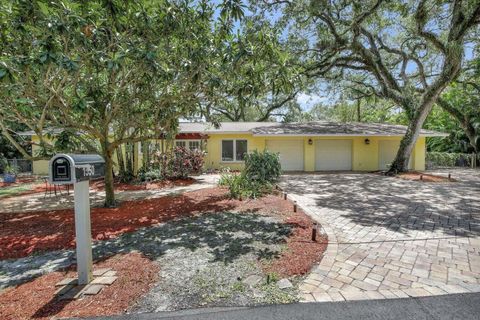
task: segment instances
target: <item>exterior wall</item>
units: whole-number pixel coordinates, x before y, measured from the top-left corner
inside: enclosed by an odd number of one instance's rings
[[[423,171],[425,170],[426,152],[426,138],[424,137],[419,137],[416,143],[413,153],[413,168],[416,170]]]
[[[48,175],[48,165],[49,161],[47,160],[36,160],[38,161],[33,161],[32,166],[32,173],[36,175]],[[40,147],[38,146],[39,140],[40,139],[36,136],[32,136],[32,142],[35,144],[32,144],[32,154],[35,155],[39,151]],[[46,137],[45,140],[47,141]]]
[[[346,136],[298,137],[270,136],[272,137],[255,137],[250,134],[211,134],[206,142],[205,149],[206,153],[205,162],[205,169],[216,169],[229,168],[233,170],[241,170],[244,166],[243,162],[225,162],[221,160],[221,141],[229,139],[246,139],[248,146],[248,152],[255,150],[261,151],[265,149],[266,140],[288,140],[297,139],[303,141],[304,147],[304,170],[308,172],[315,172],[315,141],[324,139],[333,140],[352,140],[352,171],[374,171],[378,169],[379,140],[393,140],[400,141],[402,137],[350,137]],[[419,137],[412,153],[412,168],[421,171],[425,170],[425,137]],[[33,174],[48,175],[48,160],[33,161]],[[140,145],[138,142],[135,146],[136,155],[134,167],[136,172],[142,165],[142,154],[140,151]],[[113,159],[115,169],[117,166],[117,158],[114,153]],[[33,145],[32,149],[34,153],[38,150],[38,146]],[[38,143],[38,137],[32,137],[32,141]],[[367,145],[364,140],[369,139],[370,143]],[[307,143],[309,139],[312,139],[312,144]]]
[[[208,169],[216,169],[229,168],[233,170],[241,170],[245,164],[242,162],[235,162],[227,161],[225,162],[221,160],[221,141],[231,139],[247,139],[247,148],[248,152],[252,152],[254,150],[264,150],[265,146],[265,139],[262,137],[254,137],[250,134],[216,134],[214,135],[210,135],[206,143],[206,150],[207,154],[205,160],[205,167]]]
[[[378,170],[379,166],[378,161],[378,155],[379,151],[378,146],[380,140],[387,140],[400,141],[401,137],[378,136],[374,137],[369,136],[361,137],[335,136],[309,137],[254,137],[250,135],[237,135],[233,134],[229,135],[211,135],[207,143],[206,169],[219,169],[227,167],[235,170],[243,168],[243,162],[221,162],[221,139],[247,139],[249,152],[255,149],[260,150],[265,149],[265,140],[289,140],[296,139],[303,140],[304,146],[304,170],[308,172],[315,172],[315,141],[320,140],[352,140],[352,171],[373,171]],[[412,168],[416,170],[425,170],[425,137],[420,137],[418,140],[412,153]],[[308,144],[308,139],[312,139],[312,145]],[[369,139],[370,143],[366,144],[364,139]]]

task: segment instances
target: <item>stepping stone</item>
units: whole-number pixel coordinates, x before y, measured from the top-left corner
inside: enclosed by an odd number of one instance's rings
[[[277,282],[277,287],[278,285],[279,289],[283,289],[292,288],[293,286],[293,284],[287,279],[282,279]]]
[[[85,295],[95,295],[99,293],[103,288],[104,287],[103,285],[95,284],[91,284],[84,288],[83,293]]]
[[[95,278],[91,283],[92,284],[97,284],[110,285],[114,282],[115,282],[117,278],[116,276],[110,277],[106,277],[102,276],[102,277]]]
[[[99,277],[97,276],[101,276],[103,275],[111,270],[111,268],[102,268],[100,269],[95,270],[92,272],[93,276]]]
[[[112,270],[110,271],[105,272],[102,276],[105,277],[115,277],[117,273],[117,272]]]
[[[262,277],[258,275],[251,275],[242,281],[242,282],[247,285],[252,286],[252,287],[259,283],[262,279]]]
[[[55,284],[55,286],[61,286],[72,285],[76,285],[77,283],[77,278],[66,278],[61,281]]]

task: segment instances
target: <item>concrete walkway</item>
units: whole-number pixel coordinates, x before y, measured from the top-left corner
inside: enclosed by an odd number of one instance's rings
[[[73,191],[68,195],[64,190],[61,194],[56,195],[58,196],[48,195],[45,197],[43,192],[39,193],[9,198],[0,200],[0,213],[23,212],[45,210],[56,210],[60,209],[73,208]],[[130,191],[116,191],[116,199],[120,201],[156,198],[171,194],[176,194],[216,186],[220,175],[213,174],[196,176],[195,179],[198,181],[188,186],[178,186],[170,188]],[[105,198],[105,192],[90,190],[90,196],[91,206],[102,206]]]
[[[451,170],[452,177],[460,181],[445,183],[426,183],[363,173],[298,174],[285,176],[282,185],[290,197],[321,223],[329,238],[329,244],[323,260],[309,275],[300,287],[303,301],[337,301],[428,296],[455,293],[480,292],[480,172],[472,170]],[[447,171],[435,173],[447,175]]]

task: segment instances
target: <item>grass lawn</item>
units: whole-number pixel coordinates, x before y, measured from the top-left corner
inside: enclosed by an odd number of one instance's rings
[[[14,196],[25,192],[31,190],[32,187],[29,185],[15,185],[13,186],[8,186],[0,188],[0,199],[1,197],[10,196]]]

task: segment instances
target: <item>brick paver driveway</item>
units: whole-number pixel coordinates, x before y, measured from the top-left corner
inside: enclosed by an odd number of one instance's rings
[[[328,301],[422,296],[466,292],[480,292],[480,170],[453,170],[452,175],[460,182],[440,183],[426,183],[363,173],[297,174],[283,176],[282,186],[294,200],[322,224],[329,237],[329,244],[322,262],[311,273],[300,287],[304,301]]]

